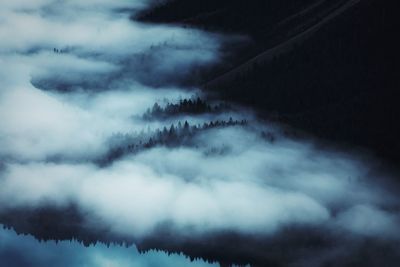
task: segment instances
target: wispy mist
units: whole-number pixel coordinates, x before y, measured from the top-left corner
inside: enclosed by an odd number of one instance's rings
[[[73,203],[92,217],[85,220],[88,227],[98,218],[115,234],[141,239],[152,235],[165,225],[179,238],[207,235],[227,231],[252,236],[274,237],[291,226],[319,229],[328,235],[350,237],[349,248],[357,245],[354,240],[369,238],[398,243],[400,239],[397,229],[400,221],[399,200],[395,188],[390,186],[390,174],[376,168],[370,159],[361,159],[359,155],[320,146],[316,140],[290,138],[280,126],[258,121],[251,111],[239,107],[219,113],[180,114],[149,122],[142,115],[157,102],[162,105],[203,94],[195,88],[183,88],[173,83],[193,74],[197,68],[220,61],[220,48],[226,37],[174,26],[145,25],[129,20],[130,13],[145,7],[148,1],[111,1],[107,0],[77,1],[19,1],[0,3],[0,122],[0,211],[24,208],[33,209],[50,204],[62,208]],[[187,121],[191,127],[212,121],[229,121],[231,117],[248,122],[227,127],[210,127],[189,136],[186,141],[170,146],[160,143],[133,153],[127,153],[106,166],[99,166],[96,161],[110,150],[110,140],[116,135],[133,136],[142,130],[151,132]],[[0,235],[5,238],[0,249],[3,258],[5,247],[19,251],[18,245],[26,243],[9,232],[2,231]],[[82,256],[100,260],[102,248],[88,249]],[[130,258],[122,249],[113,248],[121,261]],[[75,255],[79,245],[62,244],[70,253]],[[45,244],[42,253],[57,249],[55,245]],[[154,253],[156,260],[166,266],[166,259]],[[97,261],[95,266],[110,266]],[[120,145],[134,145],[122,141]],[[137,266],[150,266],[146,262]]]

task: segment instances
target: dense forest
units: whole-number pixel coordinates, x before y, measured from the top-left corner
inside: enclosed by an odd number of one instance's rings
[[[160,146],[174,147],[185,146],[194,146],[192,138],[201,133],[210,130],[238,126],[248,126],[248,120],[235,120],[231,117],[226,120],[218,120],[206,122],[199,124],[191,124],[186,120],[177,122],[159,129],[143,131],[129,134],[114,134],[108,142],[110,147],[107,153],[95,162],[101,166],[106,166],[126,155],[135,154],[146,149],[149,149]],[[231,110],[233,108],[229,105],[224,103],[220,103],[212,105],[198,97],[197,98],[183,99],[176,103],[167,103],[163,108],[157,102],[143,114],[143,120],[154,120],[163,121],[177,116],[188,115],[203,115],[209,113],[218,113]],[[262,131],[258,134],[266,141],[272,142],[276,139],[272,133]],[[208,154],[223,153],[225,147],[221,148],[212,148],[207,152]]]
[[[175,235],[168,226],[160,227],[157,232],[147,238],[141,239],[126,236],[119,236],[111,232],[107,225],[99,224],[97,228],[86,227],[84,223],[85,217],[91,212],[80,209],[72,202],[68,207],[62,207],[47,205],[33,210],[25,209],[12,209],[12,216],[6,211],[0,212],[0,218],[5,229],[12,229],[19,234],[31,234],[40,242],[52,241],[56,242],[68,240],[72,242],[76,241],[87,247],[101,243],[108,245],[118,245],[128,247],[135,246],[141,254],[153,251],[163,251],[169,254],[174,253],[184,255],[192,261],[199,259],[212,263],[217,263],[224,267],[232,266],[232,262],[245,266],[249,263],[254,266],[287,266],[306,249],[312,248],[316,251],[324,252],[335,247],[335,243],[338,242],[337,237],[323,234],[323,229],[315,229],[300,227],[290,227],[271,237],[263,236],[251,236],[229,231],[216,232],[210,235],[189,238]],[[386,249],[392,248],[384,243],[363,246],[356,252],[363,256],[352,259],[345,257],[339,257],[331,264],[340,262],[344,266],[378,266],[369,264],[379,264],[379,259],[369,252],[380,251],[384,254]],[[390,253],[386,253],[388,257],[392,257]],[[287,253],[288,249],[292,253]]]
[[[168,128],[158,129],[150,132],[130,135],[117,134],[112,137],[110,141],[112,147],[110,149],[108,153],[96,162],[101,166],[105,166],[126,155],[131,154],[135,154],[145,149],[150,149],[159,146],[175,147],[182,146],[193,146],[191,139],[196,135],[207,130],[218,128],[237,126],[245,126],[249,123],[245,120],[234,120],[231,118],[227,121],[221,120],[206,122],[201,125],[190,125],[186,120],[184,123],[180,122],[176,125],[172,124]],[[221,153],[223,151],[213,150],[212,151]],[[264,138],[272,138],[269,136]],[[265,136],[265,132],[264,134],[261,136]]]
[[[180,115],[194,115],[211,113],[212,114],[217,114],[228,111],[233,110],[232,106],[226,103],[220,103],[212,105],[201,99],[198,97],[195,99],[184,99],[179,101],[179,103],[166,103],[165,107],[161,107],[159,103],[155,103],[152,108],[148,108],[145,114],[143,114],[143,119],[147,121],[157,120],[161,120],[174,117]]]

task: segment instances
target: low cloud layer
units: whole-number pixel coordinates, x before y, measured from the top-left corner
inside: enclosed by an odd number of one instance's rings
[[[283,227],[294,224],[337,227],[356,235],[397,237],[395,229],[399,219],[398,215],[379,208],[395,206],[399,202],[396,197],[383,190],[374,182],[378,177],[369,175],[361,163],[334,153],[329,155],[311,146],[283,139],[271,144],[250,131],[238,128],[212,130],[197,137],[198,148],[155,148],[123,159],[106,168],[101,168],[93,164],[81,163],[77,164],[37,162],[33,163],[7,163],[1,180],[0,195],[3,208],[12,208],[24,206],[43,206],[50,203],[66,207],[70,202],[76,203],[84,210],[90,211],[106,221],[116,233],[141,237],[152,234],[161,225],[171,222],[178,233],[202,234],[215,231],[231,230],[243,233],[272,235]],[[206,151],[222,145],[229,150],[225,154],[207,155]],[[371,216],[375,217],[372,223],[366,219]],[[338,210],[337,215],[332,212]]]
[[[73,203],[95,217],[86,219],[88,223],[99,217],[115,234],[143,239],[154,234],[162,225],[169,225],[176,235],[184,237],[207,235],[218,232],[230,231],[245,235],[273,237],[289,226],[309,227],[323,230],[329,234],[346,235],[356,239],[369,238],[398,243],[400,237],[396,230],[400,221],[399,200],[389,174],[377,169],[373,163],[354,154],[323,148],[311,140],[296,140],[285,135],[279,126],[259,122],[249,111],[238,108],[222,113],[184,114],[161,120],[145,121],[142,116],[155,103],[175,102],[202,93],[192,88],[180,88],[172,85],[160,86],[164,81],[178,80],[192,73],[197,67],[215,63],[219,60],[221,43],[227,38],[198,31],[169,26],[145,25],[128,20],[130,13],[147,5],[148,1],[50,1],[46,0],[26,1],[19,0],[1,4],[0,18],[0,122],[0,211],[23,208],[32,209],[50,204],[62,208]],[[189,137],[186,144],[173,146],[159,145],[123,156],[107,166],[99,166],[95,161],[110,149],[110,140],[117,134],[133,136],[135,132],[157,130],[187,120],[191,126],[213,121],[227,121],[231,118],[248,120],[248,124],[209,128]],[[9,241],[0,250],[9,247],[17,250],[12,234],[4,231],[0,233]]]

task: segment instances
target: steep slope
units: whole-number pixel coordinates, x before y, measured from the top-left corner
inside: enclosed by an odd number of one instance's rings
[[[391,37],[394,32],[392,21],[395,17],[391,13],[389,4],[376,1],[363,1],[360,5],[348,11],[326,25],[308,40],[295,46],[290,53],[273,55],[270,62],[256,62],[244,72],[243,71],[228,79],[224,85],[209,87],[219,92],[226,98],[258,108],[263,115],[269,116],[273,111],[280,120],[307,130],[320,136],[370,148],[381,155],[397,161],[399,145],[397,138],[399,133],[396,124],[396,117],[399,111],[395,95],[398,83],[396,76],[397,64],[394,60],[397,50]],[[242,94],[245,87],[247,94]]]
[[[395,8],[390,1],[364,0],[360,1],[342,1],[330,2],[329,7],[324,1],[305,4],[290,16],[271,26],[264,21],[265,28],[274,29],[267,32],[268,41],[260,37],[252,23],[246,23],[247,27],[241,27],[242,22],[231,22],[233,29],[241,28],[243,32],[253,37],[257,45],[252,47],[254,55],[247,54],[247,60],[238,55],[241,60],[233,70],[229,69],[219,73],[213,78],[205,82],[205,88],[212,93],[217,92],[220,97],[256,108],[262,116],[275,119],[295,126],[327,139],[369,148],[384,157],[399,162],[397,137],[399,133],[396,126],[396,117],[400,112],[394,94],[398,86],[396,74],[398,67],[394,59],[399,52],[394,43],[396,14],[394,12]],[[227,25],[220,29],[230,29]]]

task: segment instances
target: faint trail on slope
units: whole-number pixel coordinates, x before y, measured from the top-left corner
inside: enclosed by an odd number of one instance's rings
[[[335,10],[316,24],[312,26],[306,30],[302,32],[282,43],[272,48],[271,48],[249,60],[245,63],[210,81],[203,85],[203,87],[208,89],[215,88],[224,84],[225,83],[230,81],[238,75],[242,74],[251,69],[254,65],[259,64],[270,61],[275,57],[280,55],[292,49],[294,45],[299,44],[308,38],[316,32],[322,27],[329,22],[346,11],[360,2],[362,0],[350,0],[344,4],[340,7]]]
[[[288,17],[278,23],[277,26],[278,27],[289,22],[290,21],[299,17],[303,15],[304,15],[325,2],[327,1],[325,0],[321,0],[305,8],[299,12]]]

